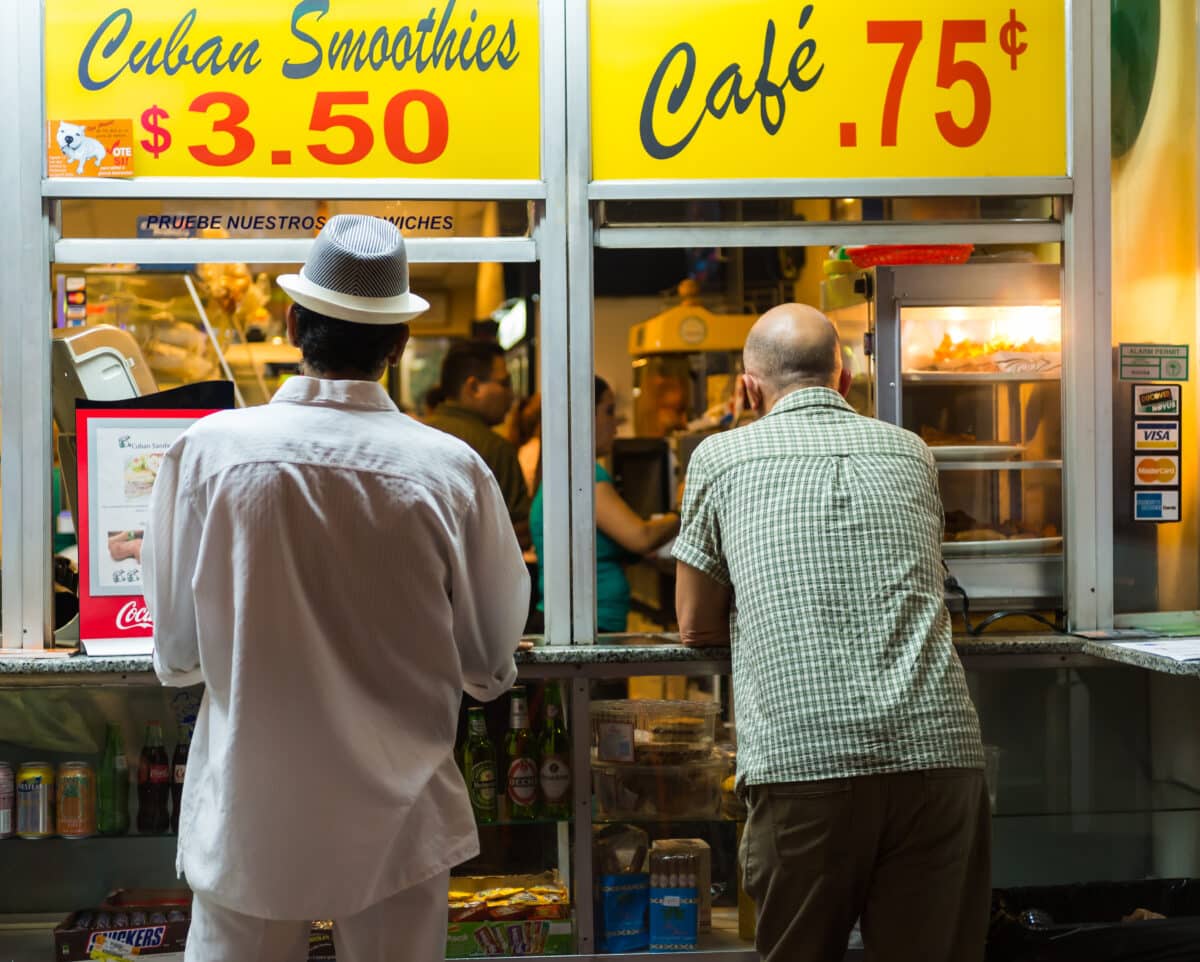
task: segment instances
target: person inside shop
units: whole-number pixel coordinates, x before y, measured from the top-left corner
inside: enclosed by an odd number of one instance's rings
[[[538,472],[541,462],[541,394],[536,392],[516,403],[510,422],[509,438],[517,449],[518,459],[525,482],[531,496],[535,494],[539,483]]]
[[[463,692],[490,701],[508,689],[517,675],[513,657],[527,612],[529,580],[501,492],[488,466],[468,445],[399,413],[377,379],[405,348],[409,322],[429,305],[409,290],[404,238],[389,221],[361,215],[337,215],[323,226],[300,273],[278,278],[289,298],[288,337],[302,352],[301,374],[287,380],[267,405],[213,414],[197,422],[170,448],[154,484],[142,556],[146,596],[155,624],[154,670],[165,685],[205,684],[182,799],[177,864],[194,893],[186,962],[304,962],[311,919],[332,919],[339,962],[393,962],[398,951],[415,960],[441,959],[446,945],[448,870],[480,852],[471,805],[454,757],[455,719]]]
[[[597,630],[603,633],[625,633],[630,606],[630,587],[624,570],[625,566],[670,541],[679,529],[679,514],[668,513],[647,519],[641,518],[617,492],[612,476],[598,460],[595,466],[596,574]],[[595,392],[595,420],[594,433],[596,458],[603,458],[611,454],[618,424],[614,392],[603,378],[596,376],[594,380]],[[538,558],[537,586],[538,610],[544,612],[544,535],[542,490],[539,486],[531,510],[531,529]]]
[[[990,904],[990,817],[978,720],[951,637],[941,559],[943,514],[934,459],[917,435],[857,413],[843,400],[847,389],[836,330],[825,316],[810,306],[786,303],[763,314],[746,339],[741,390],[757,421],[703,440],[689,461],[681,530],[672,550],[677,560],[677,615],[683,644],[733,646],[733,692],[738,725],[737,789],[749,806],[740,852],[745,891],[757,902],[757,947],[765,962],[841,962],[854,921],[860,918],[867,954],[900,962],[978,962],[983,959]]]
[[[444,399],[426,420],[429,425],[463,440],[479,454],[492,471],[503,493],[513,527],[523,548],[529,547],[529,520],[530,498],[519,463],[517,451],[512,442],[493,429],[505,420],[514,401],[512,381],[506,365],[503,349],[495,341],[469,340],[453,343],[443,360],[440,384]]]

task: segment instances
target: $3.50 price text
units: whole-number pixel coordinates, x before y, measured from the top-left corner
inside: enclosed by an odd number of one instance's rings
[[[411,88],[394,94],[383,107],[382,132],[385,147],[398,162],[413,165],[429,164],[442,156],[449,142],[449,121],[444,101],[431,91]],[[368,91],[317,92],[307,130],[318,133],[336,132],[329,137],[304,145],[309,154],[319,162],[336,166],[353,165],[365,159],[376,146],[376,130],[360,113],[371,104]],[[198,162],[214,167],[231,167],[247,161],[258,147],[248,123],[251,112],[248,102],[237,94],[225,91],[213,91],[199,95],[188,105],[188,111],[210,117],[212,138],[203,143],[185,145],[188,151]],[[172,114],[155,103],[141,113],[140,124],[147,135],[139,145],[156,160],[173,147],[174,139],[169,122]],[[291,149],[271,149],[272,164],[283,165],[291,164]]]

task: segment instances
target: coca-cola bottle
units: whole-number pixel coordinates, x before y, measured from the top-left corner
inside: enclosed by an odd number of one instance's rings
[[[137,827],[140,834],[164,834],[171,824],[168,802],[170,792],[170,763],[164,746],[162,724],[153,720],[147,725],[144,745],[140,755],[138,773],[138,804]]]
[[[189,743],[185,732],[181,732],[180,738],[176,745],[171,764],[171,797],[172,801],[171,816],[171,831],[177,833],[179,829],[180,809],[189,749]]]

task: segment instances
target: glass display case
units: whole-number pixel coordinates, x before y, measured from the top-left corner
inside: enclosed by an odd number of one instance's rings
[[[1054,264],[986,263],[982,264],[881,267],[833,276],[822,285],[823,307],[840,330],[845,356],[853,377],[849,400],[859,411],[899,425],[920,435],[934,453],[946,519],[943,557],[971,600],[989,607],[1044,609],[1061,606],[1063,595],[1063,548],[1060,269]]]
[[[527,700],[517,713],[506,694],[485,708],[487,737],[496,758],[495,816],[479,819],[480,855],[451,872],[448,957],[640,957],[660,935],[722,962],[752,962],[754,907],[740,891],[736,848],[746,812],[732,789],[737,750],[727,652],[635,645],[564,653],[536,651],[522,657],[519,680]],[[1194,679],[1168,677],[1071,654],[1019,662],[1007,656],[966,654],[968,681],[994,765],[988,773],[993,802],[994,886],[1044,885],[1196,872],[1194,848],[1170,843],[1179,831],[1192,838],[1200,821],[1190,769],[1181,768],[1165,728],[1194,713]],[[169,754],[186,741],[201,690],[163,690],[147,667],[134,669],[127,658],[119,669],[0,676],[0,761],[16,769],[26,762],[105,764],[106,729],[115,722],[129,759],[128,830],[122,834],[0,840],[0,957],[29,962],[53,957],[55,925],[118,888],[176,889],[173,834],[139,829],[135,765],[150,723],[161,721]],[[537,769],[534,804],[515,811],[509,779],[522,750],[512,731],[527,726],[533,738],[525,743]],[[666,889],[694,891],[695,905],[666,919],[652,914],[664,898],[689,897]],[[471,759],[465,725],[458,752],[465,768]],[[641,698],[655,680],[661,699]]]

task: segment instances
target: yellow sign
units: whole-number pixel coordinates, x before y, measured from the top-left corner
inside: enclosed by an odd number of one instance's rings
[[[132,173],[137,176],[202,176],[536,179],[540,176],[538,0],[397,0],[384,4],[372,0],[115,0],[47,0],[45,30],[46,118],[128,117],[133,127]]]
[[[790,4],[781,0],[697,0],[685,5],[634,0],[590,0],[593,179],[862,178],[1066,175],[1066,53],[1064,3],[1057,0],[868,0]]]

